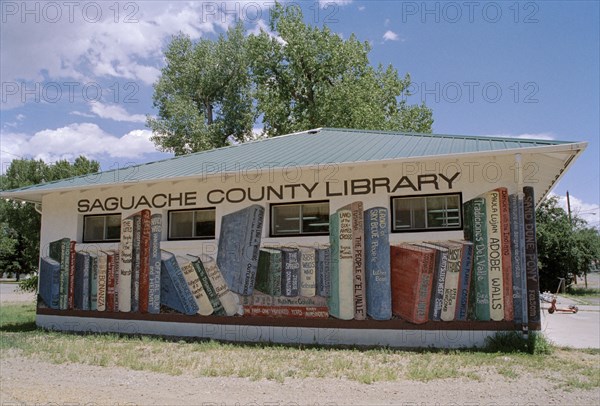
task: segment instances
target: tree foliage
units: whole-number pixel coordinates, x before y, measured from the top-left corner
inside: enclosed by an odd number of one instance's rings
[[[556,291],[559,282],[558,277],[565,278],[567,285],[573,281],[573,275],[581,276],[589,270],[591,266],[600,260],[600,235],[597,229],[588,227],[586,221],[574,215],[570,221],[567,211],[558,206],[558,199],[555,195],[542,202],[536,211],[537,241],[540,278],[540,284],[543,291]]]
[[[371,49],[368,43],[359,41],[354,35],[345,40],[327,27],[320,28],[305,24],[299,8],[276,4],[271,11],[270,31],[244,37],[243,25],[237,25],[216,41],[202,39],[194,44],[188,36],[181,34],[173,38],[165,50],[166,64],[154,90],[154,104],[158,109],[158,117],[148,119],[147,123],[155,134],[153,141],[163,150],[182,154],[225,145],[230,137],[242,141],[250,136],[255,120],[260,119],[265,135],[274,136],[319,127],[331,127],[422,132],[431,132],[432,111],[423,105],[409,105],[405,101],[411,81],[408,74],[401,78],[393,66],[370,66],[368,55]]]
[[[34,273],[38,268],[41,216],[35,209],[34,204],[2,199],[0,203],[0,271],[5,272],[14,272],[18,277],[19,273]],[[7,190],[65,178],[98,172],[100,168],[99,163],[80,156],[72,164],[65,160],[58,161],[52,165],[48,165],[41,160],[21,159],[12,161],[5,174],[0,176],[0,190]]]

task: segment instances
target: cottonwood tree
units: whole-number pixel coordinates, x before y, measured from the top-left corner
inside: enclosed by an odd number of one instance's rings
[[[166,64],[154,88],[154,104],[158,111],[157,117],[148,119],[147,124],[154,132],[153,140],[161,150],[173,152],[178,155],[226,145],[232,138],[240,142],[250,137],[256,120],[263,125],[263,134],[274,136],[317,127],[334,127],[379,130],[430,132],[433,121],[431,110],[423,105],[410,105],[405,101],[411,81],[408,74],[401,78],[393,66],[371,66],[368,57],[370,46],[353,35],[345,40],[327,27],[313,27],[304,23],[301,11],[297,8],[275,4],[270,13],[270,30],[244,37],[243,25],[239,24],[215,41],[203,39],[195,43],[186,35],[175,36],[165,50]]]
[[[35,209],[33,204],[17,201],[0,199],[0,271],[15,273],[18,279],[20,274],[36,273],[38,267],[40,251],[39,243],[40,239],[41,216]],[[50,165],[41,160],[25,159],[13,160],[4,175],[0,175],[0,190],[7,190],[65,178],[99,172],[100,166],[98,162],[80,156],[72,164],[64,159]]]

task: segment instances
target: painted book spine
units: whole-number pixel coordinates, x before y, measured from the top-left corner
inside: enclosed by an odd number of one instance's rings
[[[315,296],[316,292],[316,249],[308,247],[300,248],[300,284],[299,295],[308,297]]]
[[[230,316],[235,315],[239,310],[239,300],[237,295],[230,291],[224,278],[216,262],[210,257],[206,255],[200,255],[200,259],[215,291],[227,315]]]
[[[152,234],[151,213],[149,209],[144,209],[141,214],[140,247],[139,278],[138,301],[138,311],[142,313],[148,313],[149,309],[149,289],[150,267],[150,242]]]
[[[349,320],[354,318],[354,290],[353,283],[354,279],[353,268],[352,239],[352,210],[340,209],[333,215],[334,225],[333,231],[330,230],[330,241],[332,249],[332,257],[331,294],[329,304],[330,310],[330,314],[334,317],[344,320]]]
[[[76,241],[70,241],[69,248],[69,270],[68,293],[67,297],[68,303],[67,302],[68,309],[74,309],[75,282],[76,264]]]
[[[68,307],[68,290],[70,262],[70,241],[67,237],[60,240],[54,241],[49,244],[49,256],[60,264],[60,274],[59,297],[59,310],[66,310]]]
[[[282,248],[282,276],[281,287],[282,295],[289,297],[298,296],[299,292],[300,268],[300,253],[298,249]]]
[[[460,245],[454,244],[448,244],[448,257],[447,270],[444,284],[444,288],[442,309],[440,317],[441,321],[453,321],[455,317],[457,304],[460,277],[461,263],[461,258],[462,254]]]
[[[206,316],[213,313],[213,307],[206,293],[195,269],[192,263],[187,259],[183,257],[176,257],[178,265],[182,272],[188,287],[198,307],[198,314]]]
[[[319,248],[317,251],[317,255],[318,259],[316,267],[317,276],[316,285],[316,293],[318,296],[327,297],[330,295],[331,287],[331,270],[330,266],[331,262],[331,252],[330,248]]]
[[[541,320],[540,309],[539,286],[539,276],[537,264],[537,249],[536,228],[534,187],[527,186],[523,188],[524,197],[523,204],[524,209],[525,243],[525,248],[527,291],[528,321],[531,323],[539,323]]]
[[[494,321],[501,321],[504,317],[504,294],[502,266],[502,254],[501,243],[502,239],[500,213],[500,194],[496,191],[491,191],[486,194],[487,226],[488,250],[488,286],[490,298],[490,318]]]
[[[106,311],[113,312],[116,310],[115,305],[115,274],[116,276],[115,267],[115,256],[111,253],[107,253],[107,279],[106,302]]]
[[[461,321],[466,321],[468,312],[469,302],[469,294],[473,261],[473,242],[462,242],[462,246],[461,269],[459,286],[460,286],[458,305],[456,311],[456,320]]]
[[[340,281],[339,276],[339,269],[340,265],[339,254],[340,247],[339,236],[339,217],[338,213],[330,214],[330,248],[331,252],[330,269],[330,294],[328,297],[328,305],[330,314],[334,317],[340,318],[340,294],[339,285]]]
[[[213,286],[200,259],[196,257],[191,262],[197,275],[208,298],[211,306],[213,310],[212,314],[219,316],[225,316],[225,311]]]
[[[97,291],[97,311],[106,311],[106,299],[107,277],[107,255],[102,252],[98,252],[98,268]]]
[[[112,311],[119,312],[119,291],[120,269],[120,254],[119,250],[115,250],[114,253],[114,310]]]
[[[386,208],[380,207],[376,207],[366,210],[363,215],[364,219],[365,239],[364,243],[365,251],[365,261],[367,313],[373,320],[389,320],[392,315],[391,280],[388,212]]]
[[[198,313],[199,309],[195,299],[190,290],[187,282],[181,269],[178,264],[176,257],[171,253],[166,251],[162,251],[161,258],[162,273],[161,278],[161,303],[185,314],[190,315]]]
[[[325,319],[329,317],[328,307],[298,306],[292,306],[288,307],[282,306],[277,307],[256,305],[252,305],[250,306],[244,306],[244,317],[261,317],[284,318],[308,318],[312,319],[316,318]]]
[[[81,310],[89,310],[89,284],[90,266],[89,254],[85,252],[77,252],[76,255],[75,287],[74,296],[74,307]]]
[[[118,311],[125,312],[131,312],[131,307],[132,272],[133,248],[133,219],[131,218],[122,219],[119,258],[118,295]]]
[[[486,215],[486,204],[484,198],[475,198],[473,201],[473,215],[472,219],[473,229],[474,257],[474,282],[473,286],[474,296],[474,315],[476,320],[483,321],[490,321],[490,307],[488,265],[488,252]]]
[[[521,324],[523,320],[522,315],[522,282],[523,270],[521,266],[521,245],[522,235],[520,231],[521,229],[519,222],[523,216],[518,213],[519,208],[518,203],[518,199],[516,194],[510,194],[509,199],[510,227],[511,237],[511,257],[512,273],[513,295],[513,319],[516,324]]]
[[[282,260],[282,256],[281,251],[276,249],[267,248],[261,250],[259,254],[259,260],[257,272],[257,278],[255,288],[262,292],[276,296],[281,296]]]
[[[433,282],[435,291],[434,292],[435,297],[433,300],[433,308],[430,312],[432,321],[440,321],[444,302],[445,281],[448,269],[448,250],[445,248],[437,248],[437,254],[440,260],[436,263],[434,258],[434,267],[437,266],[437,269],[433,271],[435,277],[432,282]]]
[[[91,253],[89,258],[90,264],[90,279],[89,283],[90,299],[90,310],[97,311],[98,285],[98,278],[99,268],[98,255]]]
[[[133,237],[132,250],[131,293],[131,312],[139,312],[139,304],[140,262],[141,254],[140,256],[141,238],[141,215],[138,213],[132,216],[133,222]]]
[[[504,320],[511,321],[514,319],[513,294],[512,269],[512,262],[511,233],[509,207],[508,190],[504,187],[496,189],[499,193],[500,205],[501,240],[502,265],[503,287]]]
[[[160,313],[160,300],[161,264],[161,250],[160,246],[162,230],[162,214],[155,214],[151,216],[151,234],[149,254],[150,256],[149,264],[148,291],[148,312],[152,314],[156,314]]]
[[[59,262],[49,257],[42,257],[40,264],[39,292],[42,299],[46,306],[53,309],[59,309],[60,301],[60,278],[61,266]]]
[[[241,303],[243,306],[254,305],[277,306],[310,306],[323,307],[327,306],[327,298],[316,296],[309,297],[301,296],[292,297],[278,296],[273,296],[259,292],[256,289],[252,296],[241,296]]]
[[[359,320],[365,320],[367,313],[366,291],[364,241],[365,236],[364,219],[364,207],[362,201],[357,201],[345,207],[352,211],[352,244],[353,266],[353,283],[354,305],[354,319]]]

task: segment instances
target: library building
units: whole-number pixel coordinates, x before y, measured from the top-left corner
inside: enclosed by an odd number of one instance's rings
[[[42,328],[65,331],[156,335],[234,341],[300,344],[459,348],[484,345],[486,338],[505,331],[529,332],[542,329],[536,242],[535,209],[584,150],[586,142],[451,135],[402,133],[322,128],[172,158],[3,192],[1,197],[32,203],[42,215],[38,300],[36,322]]]

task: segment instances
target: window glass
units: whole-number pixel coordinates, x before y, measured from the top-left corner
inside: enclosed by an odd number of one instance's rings
[[[271,209],[271,234],[275,236],[296,235],[310,235],[327,234],[329,231],[329,202],[320,202],[316,203],[291,204],[277,205],[273,205]]]

